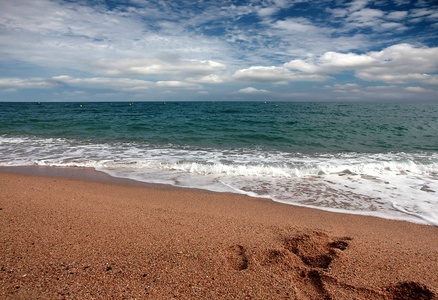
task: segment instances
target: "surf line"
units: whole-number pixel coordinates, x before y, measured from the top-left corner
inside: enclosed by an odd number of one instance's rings
[[[391,203],[393,208],[403,213],[414,216],[423,220],[434,226],[438,227],[438,221],[431,218],[426,217],[416,213],[410,212],[397,205],[397,203],[393,201]]]

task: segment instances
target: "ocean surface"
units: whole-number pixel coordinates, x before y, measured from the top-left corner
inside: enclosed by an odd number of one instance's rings
[[[369,215],[438,226],[438,104],[316,103],[250,102],[182,102],[42,103],[0,103],[0,166],[33,166],[90,167],[116,177],[127,178],[145,182],[170,184],[175,186],[245,194],[285,203],[339,212]]]

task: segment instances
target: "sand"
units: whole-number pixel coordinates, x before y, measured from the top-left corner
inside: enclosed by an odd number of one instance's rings
[[[240,195],[90,181],[56,177],[33,176],[9,173],[2,170],[0,176],[0,299],[68,299],[72,298],[103,299],[168,299],[172,298],[193,299],[438,299],[438,227],[370,217],[334,213],[282,204]]]

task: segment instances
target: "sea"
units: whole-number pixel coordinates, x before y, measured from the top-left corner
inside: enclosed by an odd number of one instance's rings
[[[70,102],[0,103],[0,166],[38,166],[92,168],[118,178],[127,178],[142,182],[166,184],[186,188],[195,188],[218,192],[229,192],[270,199],[283,203],[343,213],[366,215],[438,226],[438,103],[407,104],[351,103],[240,102],[212,102]]]

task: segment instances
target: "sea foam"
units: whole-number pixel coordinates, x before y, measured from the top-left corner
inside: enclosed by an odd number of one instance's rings
[[[7,166],[31,165],[65,167],[91,167],[113,176],[147,182],[169,184],[182,187],[205,189],[218,192],[231,192],[240,193],[255,197],[269,198],[279,202],[347,213],[362,214],[434,225],[438,225],[438,154],[425,152],[373,154],[369,153],[321,153],[307,154],[255,149],[232,149],[194,148],[169,145],[165,147],[152,146],[146,143],[99,143],[60,138],[14,137],[0,136],[0,165]]]

